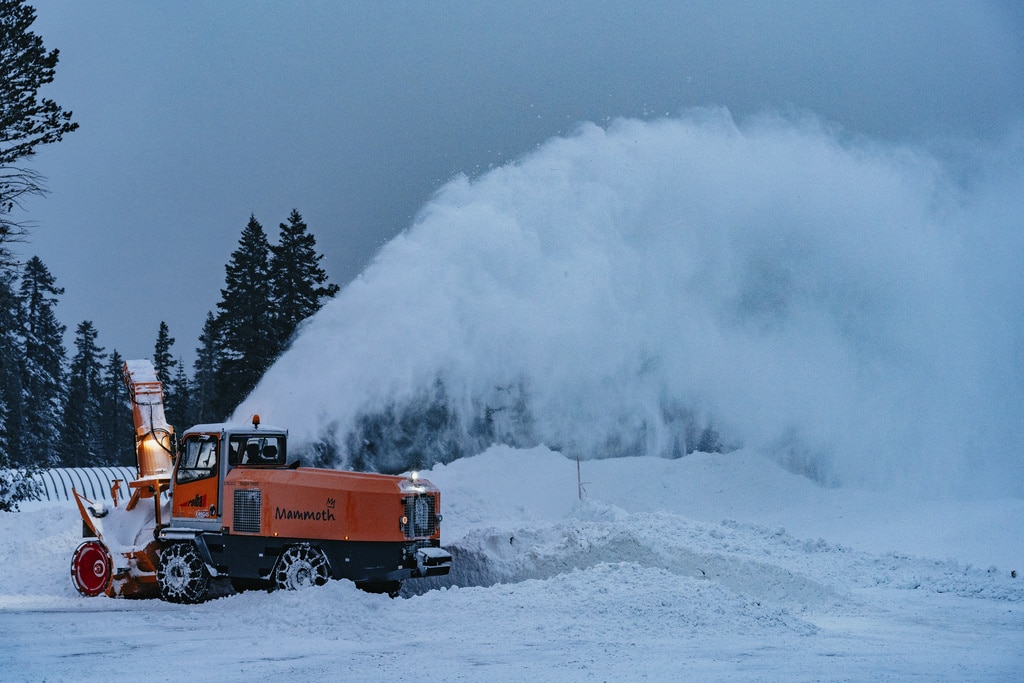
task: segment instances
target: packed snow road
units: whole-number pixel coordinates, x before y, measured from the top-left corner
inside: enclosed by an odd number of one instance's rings
[[[78,597],[71,586],[67,566],[81,530],[76,511],[66,506],[38,506],[0,515],[0,634],[0,670],[5,680],[108,680],[130,670],[154,680],[313,679],[329,675],[361,680],[880,680],[1020,680],[1024,674],[1024,580],[1010,575],[1020,567],[1024,542],[1012,521],[1022,516],[1024,500],[918,502],[856,491],[820,488],[754,454],[696,455],[681,460],[629,459],[583,463],[585,498],[577,498],[576,464],[550,451],[494,448],[482,455],[437,468],[428,475],[443,491],[445,543],[456,558],[451,576],[406,584],[399,599],[362,593],[345,581],[296,592],[232,594],[198,605]]]

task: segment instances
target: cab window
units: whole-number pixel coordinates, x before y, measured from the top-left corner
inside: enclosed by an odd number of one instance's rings
[[[229,447],[229,464],[234,465],[250,465],[279,466],[285,464],[286,457],[284,440],[274,436],[254,435],[234,436],[230,438]]]
[[[178,468],[176,482],[181,483],[213,476],[216,472],[218,438],[210,436],[202,436],[200,437],[191,437],[185,441],[181,458]]]

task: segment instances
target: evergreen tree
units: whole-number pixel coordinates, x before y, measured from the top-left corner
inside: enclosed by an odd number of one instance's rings
[[[38,145],[56,142],[79,126],[71,120],[71,112],[65,112],[52,100],[38,97],[38,88],[53,81],[59,51],[46,51],[40,37],[29,30],[36,17],[35,10],[22,0],[0,0],[0,156],[0,472],[9,467],[22,467],[21,474],[0,473],[0,509],[16,508],[17,502],[32,494],[26,468],[39,466],[33,461],[39,452],[38,442],[44,433],[35,431],[36,416],[46,422],[53,414],[45,411],[38,415],[39,406],[25,406],[25,400],[36,401],[34,381],[47,384],[37,356],[26,359],[25,343],[36,343],[26,334],[20,297],[15,292],[15,259],[8,245],[25,235],[25,225],[12,218],[12,213],[27,196],[44,194],[43,176],[30,168],[15,165],[19,160],[32,155]],[[44,387],[42,403],[53,396],[48,387]]]
[[[47,52],[40,37],[29,30],[36,17],[35,10],[22,0],[0,0],[0,81],[0,264],[11,265],[13,260],[6,244],[24,234],[24,225],[10,218],[11,211],[27,196],[44,194],[43,177],[31,169],[13,166],[18,160],[32,155],[38,145],[58,142],[64,134],[75,130],[79,125],[71,120],[72,112],[65,112],[51,99],[37,97],[40,87],[53,81],[59,54],[57,50]]]
[[[221,349],[220,338],[216,318],[209,311],[200,338],[200,346],[196,348],[196,359],[194,363],[194,376],[191,406],[191,422],[198,424],[218,421],[225,417],[220,411],[221,402],[218,396],[218,379],[220,375],[221,357]]]
[[[158,335],[155,344],[153,360],[153,366],[158,376],[163,383],[168,383],[172,375],[177,362],[170,353],[170,349],[175,342],[175,339],[169,335],[169,329],[166,323],[161,321],[158,331]]]
[[[131,466],[136,464],[134,426],[129,396],[123,382],[124,360],[115,349],[111,354],[100,379],[101,383],[97,414],[97,427],[96,438],[99,443],[98,450],[98,460],[93,464],[106,466],[119,465]]]
[[[177,407],[179,403],[176,393],[176,387],[172,380],[175,376],[178,363],[169,351],[175,342],[174,338],[170,336],[167,324],[161,320],[155,345],[153,359],[153,366],[158,378],[162,381],[165,412],[169,423],[173,425],[179,424],[173,419],[171,414],[167,414],[173,407]]]
[[[327,284],[328,276],[319,264],[323,257],[316,252],[314,235],[310,233],[299,212],[293,209],[286,224],[280,224],[279,244],[271,247],[270,272],[274,305],[277,340],[280,345],[276,352],[282,351],[301,322],[315,313],[322,307],[324,300],[334,296],[340,288],[335,284]]]
[[[16,509],[18,501],[26,497],[27,474],[14,468],[24,468],[21,449],[21,442],[25,429],[24,406],[23,400],[24,392],[21,384],[23,351],[18,334],[22,314],[21,303],[14,290],[15,277],[10,270],[0,267],[0,510]]]
[[[220,370],[218,378],[218,395],[217,412],[227,416],[247,396],[273,361],[281,345],[275,334],[275,312],[273,307],[269,263],[270,249],[264,230],[252,215],[241,236],[238,249],[231,254],[231,262],[226,265],[226,288],[221,290],[222,299],[217,305],[220,311],[217,321],[222,347]]]
[[[58,457],[54,449],[61,439],[61,410],[64,400],[65,384],[64,367],[66,352],[63,343],[65,326],[57,321],[54,311],[58,296],[64,293],[63,289],[56,286],[54,279],[39,257],[33,257],[26,263],[21,283],[20,295],[24,308],[23,328],[24,346],[24,369],[22,381],[25,406],[25,433],[22,442],[23,458],[42,467],[55,465]]]
[[[176,362],[176,370],[173,378],[166,382],[164,386],[169,386],[170,391],[165,393],[165,415],[168,422],[175,428],[176,432],[181,431],[195,424],[191,412],[191,383],[185,372],[183,362],[179,358]]]
[[[76,329],[75,342],[75,354],[71,362],[68,389],[63,412],[63,437],[60,442],[61,463],[65,466],[90,466],[105,465],[102,439],[100,438],[101,406],[104,395],[104,386],[102,380],[104,354],[102,348],[96,345],[97,332],[91,321],[83,321]]]

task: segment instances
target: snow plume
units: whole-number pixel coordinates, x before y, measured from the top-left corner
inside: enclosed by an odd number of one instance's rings
[[[741,446],[763,450],[793,469],[829,484],[919,487],[925,491],[1024,493],[1024,466],[1020,464],[1022,372],[1022,140],[1002,148],[998,159],[949,162],[921,150],[844,137],[815,120],[792,121],[766,116],[737,125],[725,111],[702,110],[659,121],[619,120],[605,129],[589,124],[477,179],[455,177],[423,208],[411,227],[384,247],[366,271],[302,328],[291,346],[237,413],[257,412],[291,429],[295,444],[316,450],[318,462],[395,471],[478,452],[494,441],[525,447],[540,443],[585,458],[644,454],[675,457],[697,450],[726,450]]]

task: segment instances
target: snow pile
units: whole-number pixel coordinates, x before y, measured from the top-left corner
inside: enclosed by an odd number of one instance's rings
[[[76,594],[71,582],[70,564],[71,554],[82,540],[82,523],[75,503],[63,502],[58,504],[21,503],[22,513],[2,513],[4,542],[0,546],[0,565],[5,569],[0,575],[0,595],[4,595],[3,606],[9,607],[14,596],[50,599],[58,596],[66,598]]]
[[[877,492],[821,488],[754,453],[702,454],[671,461],[647,457],[583,462],[584,497],[578,496],[576,463],[543,447],[526,451],[498,447],[426,473],[442,489],[443,539],[456,561],[451,576],[407,582],[399,599],[363,593],[346,581],[304,591],[232,594],[198,605],[79,597],[71,586],[68,565],[81,531],[74,506],[34,503],[20,513],[0,513],[0,632],[4,633],[0,667],[13,680],[107,681],[111,664],[134,652],[157,664],[156,677],[238,680],[349,678],[433,681],[538,678],[544,680],[909,680],[1018,680],[1024,673],[1024,580],[1010,573],[1024,568],[1024,540],[1013,521],[1024,515],[1024,499],[987,500],[965,504],[893,497],[885,500],[886,518],[869,515],[883,500]],[[934,527],[980,540],[976,545],[929,534]],[[1000,526],[971,526],[982,517],[1005,520]]]
[[[769,601],[806,606],[826,602],[833,594],[831,573],[844,564],[876,571],[868,583],[928,583],[933,590],[957,593],[961,575],[1004,576],[1024,561],[1024,539],[1013,538],[1011,520],[1024,515],[1024,499],[1008,499],[969,503],[902,499],[870,492],[821,488],[750,451],[725,455],[698,454],[679,461],[649,458],[619,459],[581,463],[584,498],[577,496],[577,464],[543,447],[525,451],[496,446],[482,455],[434,468],[429,478],[442,489],[445,527],[456,563],[450,576],[408,584],[407,593],[448,585],[488,585],[554,577],[567,571],[610,563],[635,562],[691,578],[712,579],[736,592]],[[1024,583],[982,587],[968,580],[966,590],[1004,598],[1003,586],[1020,597]],[[817,575],[807,555],[833,554],[823,574]],[[983,524],[965,511],[984,507],[994,524]],[[498,473],[482,487],[480,471]],[[873,551],[871,556],[851,552],[850,546]],[[934,536],[928,530],[941,526],[946,535]],[[969,565],[983,563],[990,569],[972,570]],[[916,555],[939,559],[917,563]]]
[[[584,458],[629,455],[676,456],[697,449],[748,447],[771,453],[791,469],[830,483],[1021,495],[1024,475],[1017,453],[1023,440],[1024,370],[1019,361],[1024,235],[1017,228],[1022,209],[1021,141],[1008,144],[999,162],[952,167],[918,150],[843,138],[814,121],[787,122],[767,117],[738,126],[722,111],[696,111],[677,119],[648,122],[621,120],[604,129],[590,124],[478,179],[454,178],[423,209],[408,231],[384,247],[370,268],[301,329],[295,342],[237,413],[257,412],[289,426],[294,437],[350,462],[409,444],[431,453],[410,452],[399,467],[473,454],[496,442],[525,447],[541,444]],[[434,421],[433,431],[403,434],[402,411],[416,411],[416,429]]]

